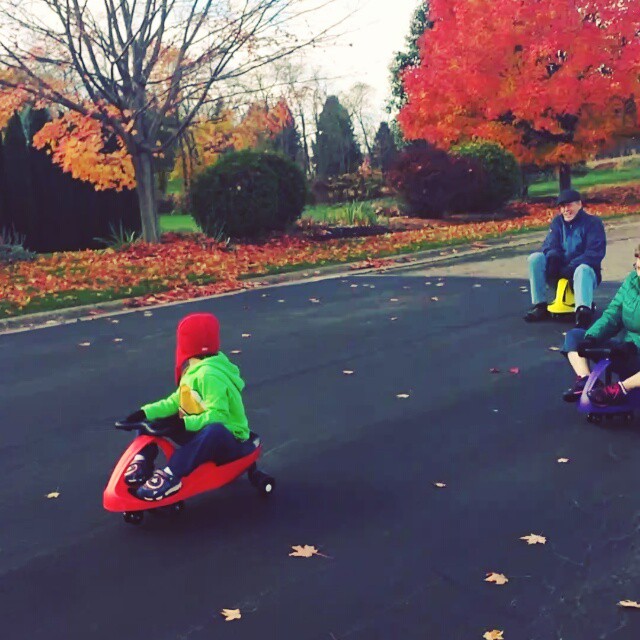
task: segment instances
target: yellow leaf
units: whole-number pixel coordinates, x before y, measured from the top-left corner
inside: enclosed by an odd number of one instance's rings
[[[524,536],[519,539],[524,540],[530,545],[537,544],[546,544],[546,537],[536,534],[531,533],[530,535]]]
[[[618,606],[626,608],[636,608],[640,609],[640,603],[639,603],[635,601],[627,600],[623,600],[619,602],[618,601]]]
[[[484,640],[504,640],[503,631],[501,630],[491,630],[493,631],[489,631],[485,632],[483,636]]]
[[[551,351],[560,351],[560,348],[556,346],[552,346],[548,348]]]
[[[220,613],[225,619],[225,621],[229,621],[238,620],[242,617],[239,609],[223,609]]]
[[[306,557],[308,558],[314,555],[318,555],[318,550],[314,546],[308,545],[296,545],[292,546],[293,552],[289,554],[289,556],[300,557]]]
[[[60,493],[56,491],[46,494],[46,498],[50,499],[54,499],[59,497]]]
[[[508,578],[503,574],[496,573],[492,571],[491,573],[487,573],[487,577],[485,579],[486,582],[494,583],[498,585],[503,585],[508,582]]]

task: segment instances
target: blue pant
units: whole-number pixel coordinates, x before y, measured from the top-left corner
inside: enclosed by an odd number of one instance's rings
[[[219,423],[213,423],[196,432],[186,431],[170,438],[174,442],[179,445],[167,464],[177,479],[186,476],[202,464],[210,461],[221,465],[249,454],[255,448],[251,440],[241,442],[223,425]],[[147,461],[153,462],[158,454],[158,445],[150,444],[140,451]]]
[[[614,359],[611,365],[611,370],[618,374],[621,379],[625,379],[640,371],[640,354],[622,359]],[[585,329],[575,328],[567,332],[562,350],[562,353],[566,355],[570,352],[577,352],[579,344],[584,338],[586,331]],[[609,348],[622,344],[621,340],[611,339],[598,343],[598,347]]]
[[[594,291],[598,284],[596,274],[593,268],[585,264],[581,264],[576,269],[574,273],[572,286],[574,292],[576,309],[581,306],[592,307]],[[534,305],[546,302],[546,288],[547,284],[545,275],[546,263],[546,256],[541,252],[536,252],[529,255],[528,260],[528,265],[530,285],[531,299]]]

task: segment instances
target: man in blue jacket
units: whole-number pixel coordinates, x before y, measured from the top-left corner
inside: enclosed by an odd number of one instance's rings
[[[528,322],[535,322],[547,319],[549,315],[546,298],[546,284],[554,288],[560,278],[567,278],[573,285],[576,309],[576,326],[587,329],[592,321],[593,294],[596,287],[601,282],[601,264],[606,252],[606,237],[603,223],[600,218],[587,214],[583,208],[580,193],[572,189],[560,191],[557,203],[561,213],[552,220],[549,231],[540,251],[531,254],[528,259],[531,298],[533,306],[523,318]]]

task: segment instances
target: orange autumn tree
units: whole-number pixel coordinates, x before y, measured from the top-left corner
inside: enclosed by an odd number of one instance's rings
[[[15,94],[26,94],[29,101],[63,111],[62,118],[53,122],[38,138],[37,145],[48,147],[55,161],[76,175],[99,186],[136,184],[144,239],[151,242],[158,239],[155,169],[156,159],[167,151],[196,119],[201,109],[220,94],[223,87],[257,68],[288,55],[322,38],[328,29],[314,35],[302,33],[297,23],[295,35],[288,26],[311,8],[302,0],[246,0],[240,3],[219,3],[212,0],[191,0],[187,3],[170,0],[105,0],[99,3],[76,0],[0,0],[0,88],[4,88],[5,102],[1,113],[11,110],[8,100],[16,100]],[[115,148],[105,160],[100,141],[115,140]]]
[[[293,124],[293,117],[285,99],[280,99],[272,108],[258,104],[251,104],[243,117],[238,119],[233,109],[228,108],[222,109],[217,117],[195,123],[185,137],[182,153],[178,156],[172,177],[183,177],[187,190],[192,177],[204,168],[215,163],[220,155],[224,151],[259,147],[271,140],[285,128]]]
[[[425,139],[443,148],[476,138],[494,140],[513,152],[522,163],[560,167],[561,189],[570,185],[570,164],[590,158],[618,136],[630,135],[638,131],[636,96],[640,94],[640,2],[632,0],[541,0],[526,2],[519,0],[429,0],[429,18],[433,23],[419,41],[420,65],[405,72],[403,79],[408,101],[397,117],[406,139]]]

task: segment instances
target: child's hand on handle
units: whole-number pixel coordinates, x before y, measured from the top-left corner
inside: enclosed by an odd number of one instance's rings
[[[147,431],[153,435],[165,435],[170,436],[170,435],[185,431],[185,421],[176,414],[168,417],[158,419],[148,423]]]
[[[138,409],[138,410],[132,413],[125,418],[122,422],[132,423],[141,422],[146,420],[146,415],[142,409]]]

